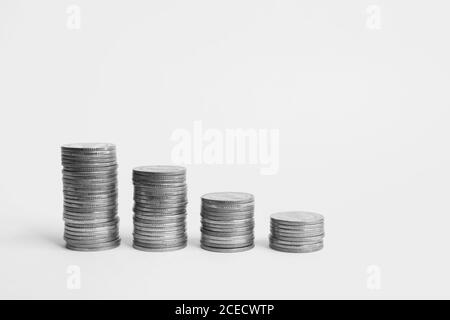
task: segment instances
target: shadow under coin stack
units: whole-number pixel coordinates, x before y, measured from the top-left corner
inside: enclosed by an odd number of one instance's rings
[[[318,251],[323,248],[324,230],[324,218],[321,214],[306,212],[283,212],[281,213],[276,213],[271,216],[271,224],[270,247],[275,250],[284,252],[297,253],[308,253]]]
[[[254,247],[254,199],[253,195],[246,193],[226,192],[214,193],[207,194],[202,197],[202,205],[201,210],[202,222],[201,235],[202,233],[201,244],[202,248],[209,251],[227,253],[247,251]]]
[[[173,251],[185,248],[187,244],[186,222],[187,210],[186,212],[187,200],[186,168],[177,166],[146,166],[133,169],[134,197],[134,241],[133,245],[135,249],[146,251],[157,252]]]
[[[62,146],[64,209],[65,232],[64,237],[68,249],[79,251],[97,251],[115,248],[120,245],[119,228],[119,219],[117,215],[117,172],[116,149],[113,144],[71,144]]]

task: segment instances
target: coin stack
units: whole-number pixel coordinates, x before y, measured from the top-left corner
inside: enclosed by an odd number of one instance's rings
[[[206,250],[216,252],[230,253],[233,252],[240,252],[252,249],[254,245],[254,196],[248,193],[228,192],[214,193],[207,194],[202,197],[201,218],[202,216],[201,241],[201,247]]]
[[[306,212],[283,212],[281,213],[276,213],[271,216],[271,222],[270,247],[275,250],[284,252],[299,253],[308,253],[318,251],[323,248],[324,230],[324,218],[321,214]]]
[[[97,251],[115,248],[120,245],[119,228],[119,219],[117,215],[117,172],[116,149],[113,144],[72,144],[62,146],[64,209],[65,232],[64,237],[68,249],[79,251]]]
[[[172,251],[185,248],[187,244],[186,222],[187,210],[186,212],[187,200],[186,168],[177,166],[146,166],[133,169],[134,197],[134,248],[145,251],[158,252]]]

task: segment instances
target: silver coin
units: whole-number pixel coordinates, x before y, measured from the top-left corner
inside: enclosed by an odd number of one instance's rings
[[[133,234],[135,240],[139,240],[144,242],[146,241],[150,242],[153,241],[155,242],[160,241],[173,242],[186,241],[187,239],[187,233],[185,232],[181,232],[177,233],[169,234],[138,232],[135,230]]]
[[[177,222],[160,223],[150,222],[143,222],[140,220],[138,220],[134,219],[134,224],[138,226],[151,228],[151,227],[168,229],[171,228],[173,228],[182,227],[186,225],[186,223],[184,220]]]
[[[299,245],[307,244],[316,243],[323,241],[324,237],[324,236],[311,237],[307,238],[293,238],[279,237],[275,237],[271,235],[270,237],[269,235],[269,241],[280,244],[296,246]]]
[[[177,229],[168,229],[160,231],[161,230],[151,230],[143,228],[135,227],[134,230],[135,233],[144,236],[158,238],[163,238],[178,237],[186,235],[186,229],[181,229],[183,228]]]
[[[110,174],[116,172],[117,172],[118,167],[117,163],[112,163],[105,165],[100,163],[92,164],[87,164],[89,163],[84,164],[80,163],[72,164],[63,163],[64,168],[64,172],[69,172],[67,173],[75,172],[82,173],[99,174],[103,173]]]
[[[211,217],[218,216],[220,217],[225,216],[253,216],[255,211],[254,208],[244,208],[246,209],[239,208],[229,209],[231,208],[223,209],[217,209],[217,208],[213,210],[202,207],[201,210],[202,215],[207,216],[213,216]]]
[[[229,230],[237,230],[235,231],[242,230],[252,229],[255,227],[255,223],[251,222],[242,224],[219,224],[207,223],[203,221],[202,222],[202,226],[206,229],[210,229]]]
[[[156,215],[169,215],[182,214],[187,212],[185,206],[176,208],[144,208],[140,206],[135,204],[133,210],[133,211],[137,211],[143,214]]]
[[[65,230],[67,230],[81,233],[86,232],[84,233],[96,232],[100,232],[113,231],[118,229],[117,225],[109,226],[102,226],[104,227],[97,226],[90,228],[85,226],[85,225],[74,227],[70,227],[72,226],[65,225]]]
[[[163,248],[153,248],[140,245],[140,243],[138,242],[134,242],[133,245],[133,247],[137,250],[149,252],[167,252],[181,250],[187,247],[187,243],[182,244],[178,246],[169,247]]]
[[[167,235],[178,234],[186,233],[187,230],[186,227],[168,228],[149,228],[137,226],[134,226],[134,232],[146,235],[159,235],[163,236]]]
[[[230,249],[218,248],[207,246],[203,244],[201,244],[201,248],[208,251],[219,253],[236,253],[248,251],[254,248],[254,244],[251,245],[246,247],[236,248]]]
[[[202,216],[201,221],[204,223],[208,223],[218,225],[231,226],[240,225],[248,223],[254,223],[254,218],[253,214],[252,216],[248,218],[235,220],[236,219],[230,220],[211,219],[208,215],[204,215],[206,216]]]
[[[219,240],[214,240],[204,237],[201,239],[201,243],[211,246],[215,247],[226,248],[232,248],[248,246],[254,242],[254,238],[253,237],[249,237],[246,241],[240,239],[240,240],[227,239]]]
[[[234,230],[249,229],[249,228],[253,229],[255,227],[255,223],[252,221],[253,222],[237,223],[236,221],[232,221],[234,222],[230,224],[218,224],[214,223],[206,222],[202,220],[201,222],[203,227],[224,230],[229,230],[227,229]]]
[[[243,213],[238,211],[234,212],[211,212],[204,210],[201,211],[201,216],[208,219],[215,220],[225,219],[240,220],[250,219],[254,217],[254,213],[255,212],[251,211],[247,213]]]
[[[270,227],[271,229],[280,231],[281,232],[300,232],[298,233],[305,232],[314,232],[325,229],[324,228],[324,224],[299,226],[288,226],[277,224],[271,224]]]
[[[100,248],[120,243],[120,239],[118,238],[114,238],[116,239],[111,238],[103,241],[95,241],[89,240],[85,242],[81,241],[67,241],[65,242],[73,247],[88,249],[93,249]]]
[[[172,215],[143,215],[137,212],[136,211],[134,217],[138,219],[137,221],[139,221],[145,223],[174,223],[185,222],[186,218],[186,214]]]
[[[117,236],[119,235],[107,237],[78,237],[80,238],[64,235],[64,240],[68,243],[73,246],[83,246],[87,247],[95,245],[103,245],[106,243],[110,243],[119,237]]]
[[[254,205],[250,205],[241,206],[243,205],[223,206],[208,206],[202,205],[201,210],[202,211],[211,214],[236,214],[240,213],[243,214],[247,214],[251,213],[255,211],[255,209]]]
[[[216,216],[208,215],[202,213],[200,214],[201,218],[201,221],[206,224],[222,225],[227,226],[246,225],[244,224],[254,223],[255,221],[254,215],[248,215],[244,216],[240,215],[228,215],[228,214],[220,216],[220,215]]]
[[[318,229],[315,231],[288,231],[271,228],[270,233],[276,236],[295,237],[312,237],[321,235],[325,233],[324,229]]]
[[[176,241],[159,241],[143,240],[139,238],[135,238],[134,241],[136,243],[143,247],[158,249],[163,248],[173,247],[177,247],[183,245],[188,242],[187,241],[187,236],[185,239],[181,239]]]
[[[278,229],[282,231],[286,231],[305,232],[318,230],[324,228],[324,223],[319,224],[299,225],[289,225],[276,223],[272,223],[270,224],[271,228]]]
[[[73,235],[65,233],[63,238],[66,242],[70,242],[73,245],[77,244],[78,245],[82,244],[83,245],[88,245],[101,243],[110,242],[118,238],[119,234],[118,233],[109,235],[97,235],[81,236]]]
[[[114,242],[96,246],[86,247],[83,246],[83,247],[75,245],[72,245],[68,243],[66,243],[66,248],[70,250],[77,251],[90,251],[94,252],[95,251],[99,251],[108,250],[116,248],[120,246],[121,242],[120,240],[116,240],[118,241],[114,241]]]
[[[271,215],[271,220],[277,223],[289,225],[297,225],[314,224],[318,224],[323,223],[324,219],[323,215],[315,213],[310,212],[296,211],[289,212],[284,212],[276,213]]]
[[[133,172],[147,174],[152,174],[159,175],[157,174],[170,175],[182,175],[186,174],[186,168],[179,166],[157,165],[153,165],[155,166],[143,166],[133,169]]]
[[[201,246],[204,246],[217,249],[230,250],[236,250],[236,249],[252,247],[254,246],[254,242],[252,241],[245,243],[228,244],[230,243],[223,244],[219,243],[213,243],[202,241],[201,242]]]
[[[85,154],[63,154],[61,158],[62,162],[65,162],[70,164],[85,163],[89,164],[92,163],[107,163],[116,162],[117,160],[114,153],[110,153],[112,154],[91,154],[93,155]]]
[[[85,239],[90,238],[106,238],[110,239],[111,238],[115,239],[118,235],[118,230],[113,231],[109,232],[101,232],[95,233],[97,232],[89,233],[79,233],[72,231],[65,230],[64,235],[66,237],[72,238],[75,240]]]
[[[142,248],[146,248],[148,252],[149,251],[153,251],[156,252],[161,250],[162,251],[170,251],[177,250],[177,248],[185,248],[187,245],[187,241],[178,243],[179,244],[165,245],[157,245],[149,243],[145,243],[138,241],[140,240],[136,240],[132,242],[134,243],[133,244]]]
[[[134,195],[134,199],[137,200],[142,200],[147,201],[151,200],[164,201],[178,201],[176,202],[184,201],[182,202],[187,201],[187,193],[185,192],[177,194],[169,194],[163,195],[161,194],[157,195],[146,193],[148,194],[142,194],[135,192]]]
[[[272,243],[270,245],[271,248],[278,251],[290,253],[310,253],[318,251],[323,249],[324,245],[323,242],[322,242],[311,245],[297,246],[289,246],[279,245]]]
[[[219,192],[217,193],[211,193],[203,195],[201,199],[203,203],[243,203],[253,202],[254,201],[254,197],[252,194],[239,192]]]
[[[117,220],[117,225],[119,222],[119,220],[117,216],[111,216],[104,218],[100,218],[96,217],[92,218],[83,218],[85,217],[80,218],[76,216],[66,215],[65,214],[63,219],[66,224],[71,225],[88,225],[86,226],[113,222],[116,218]]]
[[[75,244],[80,247],[92,247],[96,246],[107,245],[111,244],[120,240],[118,236],[116,237],[108,237],[104,240],[94,240],[96,241],[89,240],[88,242],[84,243],[82,238],[80,240],[76,241],[70,241],[71,245],[75,245]],[[86,240],[88,239],[87,237]]]
[[[65,186],[63,189],[63,194],[68,196],[83,197],[98,197],[96,196],[104,197],[113,195],[117,197],[118,191],[117,187],[106,190],[99,188],[98,190],[86,189],[78,187],[79,188],[67,187]]]
[[[157,175],[153,174],[153,175],[148,174],[146,175],[142,175],[134,173],[133,176],[133,180],[134,184],[162,184],[160,183],[166,184],[170,183],[177,184],[182,184],[186,181],[186,176],[184,175]]]
[[[145,223],[146,222],[158,222],[167,223],[174,222],[176,223],[185,221],[186,217],[187,217],[186,213],[177,214],[171,215],[162,215],[158,214],[158,215],[154,214],[154,215],[146,213],[145,214],[141,213],[143,212],[135,211],[134,217]]]
[[[139,206],[148,207],[164,208],[171,207],[181,207],[186,205],[189,203],[184,199],[166,199],[162,200],[150,199],[145,200],[141,199],[135,198],[135,204]]]
[[[236,237],[253,235],[253,229],[250,228],[246,230],[238,231],[232,230],[234,231],[229,231],[205,229],[203,226],[200,231],[205,235],[209,236],[226,237]]]
[[[159,210],[163,211],[161,210],[185,210],[187,203],[182,203],[184,204],[168,205],[151,205],[135,204],[135,206],[140,207],[138,208],[144,211]]]
[[[115,161],[106,162],[92,161],[89,162],[85,161],[79,161],[75,163],[69,163],[65,160],[63,159],[62,163],[64,167],[64,170],[68,171],[72,171],[77,170],[81,168],[86,169],[99,169],[100,171],[109,170],[113,171],[117,166],[117,162]],[[92,173],[92,170],[89,171]]]
[[[176,194],[174,195],[183,194],[187,194],[187,187],[185,183],[175,185],[171,183],[171,184],[148,185],[140,184],[134,184],[134,188],[135,194],[139,194],[148,195],[156,194],[156,196],[165,195],[167,192],[169,196],[173,195],[170,193]]]
[[[101,222],[108,222],[112,221],[117,217],[116,215],[108,214],[85,214],[79,215],[63,213],[63,219],[66,223],[79,224],[95,224]]]
[[[75,152],[86,151],[90,152],[91,151],[108,151],[115,150],[115,145],[110,143],[73,143],[71,144],[65,144],[60,148],[64,151],[71,151]]]
[[[164,216],[158,215],[160,216],[140,215],[139,213],[135,213],[134,217],[136,221],[146,223],[146,222],[151,223],[177,223],[185,221],[186,217],[186,214],[182,214],[170,216]]]
[[[113,220],[113,221],[110,222],[100,223],[89,224],[85,223],[82,224],[78,223],[73,223],[66,221],[65,224],[66,227],[86,228],[87,229],[91,228],[94,229],[98,227],[103,227],[118,226],[118,222]]]
[[[139,224],[146,226],[158,226],[165,227],[182,226],[186,224],[186,218],[170,219],[159,219],[151,217],[146,217],[138,216],[134,215],[133,218],[134,223]]]
[[[187,201],[187,193],[184,191],[177,192],[159,191],[146,192],[138,191],[135,190],[134,195],[137,198],[152,199],[156,199],[160,198],[164,199],[168,198],[173,199],[183,198]]]

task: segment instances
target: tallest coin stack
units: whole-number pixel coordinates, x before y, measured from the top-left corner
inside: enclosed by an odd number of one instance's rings
[[[117,171],[116,148],[111,144],[90,144],[72,144],[62,146],[63,183],[64,201],[64,214],[65,227],[64,238],[68,249],[80,251],[95,251],[115,248],[120,245],[120,241],[117,212]]]

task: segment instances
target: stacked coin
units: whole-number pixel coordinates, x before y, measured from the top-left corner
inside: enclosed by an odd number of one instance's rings
[[[276,213],[271,216],[271,224],[270,247],[275,250],[284,252],[301,253],[306,253],[318,251],[323,248],[324,230],[324,218],[321,214],[306,212],[283,212],[281,213]]]
[[[186,177],[186,168],[177,166],[146,166],[133,169],[134,197],[134,248],[139,250],[157,252],[171,251],[185,248],[187,244],[186,221],[187,192]]]
[[[202,197],[201,218],[202,216],[201,241],[201,247],[206,250],[225,253],[245,251],[254,248],[254,199],[253,195],[246,193],[226,192],[214,193],[207,194]]]
[[[117,215],[117,172],[116,149],[113,144],[89,144],[72,144],[62,146],[64,209],[65,232],[64,237],[68,249],[80,251],[95,251],[115,248],[120,245],[119,228],[118,230],[119,219]]]

